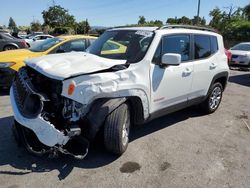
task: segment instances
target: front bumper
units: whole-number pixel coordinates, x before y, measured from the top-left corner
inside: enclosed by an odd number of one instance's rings
[[[36,118],[31,118],[33,119],[23,117],[21,113],[20,113],[15,100],[13,88],[11,86],[10,93],[10,98],[15,120],[23,126],[32,130],[36,135],[40,142],[47,146],[52,147],[57,145],[61,146],[66,144],[69,140],[69,136],[65,136],[63,132],[61,132],[54,127],[54,125],[49,122],[44,120],[40,115]]]
[[[3,87],[10,87],[14,78],[16,71],[15,71],[12,69],[8,67],[9,68],[0,68],[0,86]]]

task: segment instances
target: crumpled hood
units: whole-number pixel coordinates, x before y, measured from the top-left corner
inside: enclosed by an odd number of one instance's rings
[[[57,54],[51,55],[30,59],[26,60],[25,63],[29,66],[48,77],[53,78],[51,79],[63,80],[70,77],[94,72],[104,70],[112,67],[115,65],[123,64],[127,61],[123,60],[115,60],[104,58],[98,56],[83,52],[69,52],[71,53]]]

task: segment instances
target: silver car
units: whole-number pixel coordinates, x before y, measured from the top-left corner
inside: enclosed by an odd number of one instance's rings
[[[230,63],[229,61],[229,66],[232,67],[249,67],[250,69],[250,42],[243,42],[245,43],[240,43],[236,45],[229,50],[232,54],[232,57]]]
[[[12,50],[22,48],[26,48],[28,47],[25,41],[26,40],[20,39],[18,39],[6,33],[0,32],[0,51]]]

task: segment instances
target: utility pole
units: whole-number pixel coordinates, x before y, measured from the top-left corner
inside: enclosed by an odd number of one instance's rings
[[[197,13],[196,24],[198,25],[199,24],[199,20],[200,10],[200,0],[198,0],[198,8]]]

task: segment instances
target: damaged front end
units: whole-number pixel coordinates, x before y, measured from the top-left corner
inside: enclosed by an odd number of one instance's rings
[[[10,95],[15,120],[14,131],[19,141],[22,141],[28,151],[36,155],[47,155],[51,157],[56,157],[60,153],[61,153],[73,156],[78,159],[83,159],[87,154],[89,145],[88,141],[83,135],[84,125],[85,105],[79,103],[67,98],[61,96],[62,88],[62,82],[57,80],[51,79],[28,67],[24,67],[18,72],[11,88]]]

